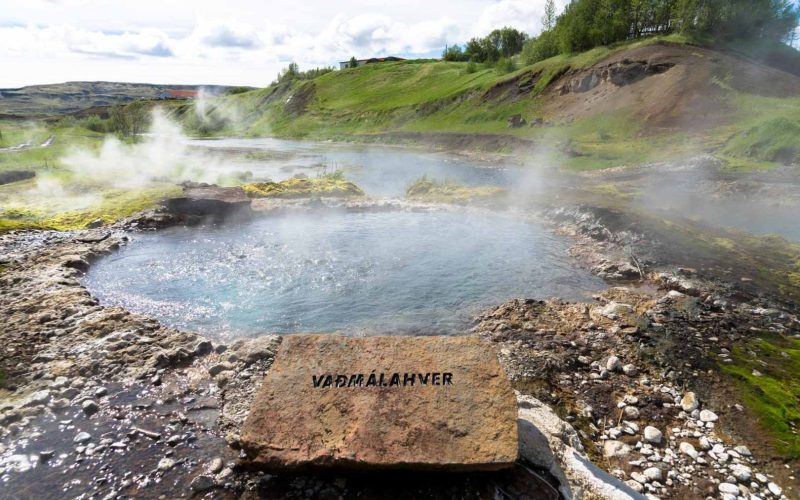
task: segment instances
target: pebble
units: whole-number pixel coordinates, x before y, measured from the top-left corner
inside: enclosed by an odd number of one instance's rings
[[[623,411],[626,418],[631,419],[638,419],[640,415],[639,409],[633,406],[626,406]]]
[[[609,440],[604,443],[604,455],[607,457],[620,457],[628,455],[630,452],[630,447],[626,444],[620,441],[613,440]]]
[[[638,369],[632,364],[627,364],[622,367],[622,369],[623,373],[628,376],[633,377],[637,375],[638,375]]]
[[[750,449],[743,445],[739,445],[734,447],[734,451],[738,453],[742,456],[747,457],[751,456],[751,454]]]
[[[643,474],[635,471],[631,473],[631,478],[635,481],[642,484],[646,484],[648,482],[648,478]]]
[[[216,457],[207,464],[206,468],[210,473],[215,474],[219,472],[224,468],[224,462],[220,457]]]
[[[94,396],[99,398],[102,397],[106,396],[108,394],[108,390],[104,387],[101,386],[96,389],[95,388]]]
[[[744,465],[739,464],[735,464],[730,467],[732,474],[738,482],[745,484],[749,483],[752,476],[752,472],[750,468]]]

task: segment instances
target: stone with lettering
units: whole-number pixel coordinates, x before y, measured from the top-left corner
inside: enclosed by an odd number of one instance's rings
[[[268,470],[291,470],[319,468],[360,469],[495,470],[510,466],[516,461],[518,453],[517,410],[515,395],[497,359],[494,348],[476,337],[373,337],[359,338],[330,335],[292,335],[284,338],[274,363],[252,405],[241,434],[241,444],[251,462]]]

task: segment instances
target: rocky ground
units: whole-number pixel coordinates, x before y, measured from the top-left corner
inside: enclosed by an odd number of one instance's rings
[[[590,217],[558,217],[559,229],[574,235],[576,256],[602,276],[628,283],[602,292],[592,304],[516,299],[478,317],[473,332],[494,345],[519,395],[520,416],[540,430],[522,435],[522,458],[516,469],[496,474],[393,475],[277,477],[249,469],[239,459],[238,433],[252,398],[269,366],[281,338],[268,336],[226,345],[162,326],[156,321],[97,303],[78,280],[94,260],[125,243],[127,232],[187,222],[185,218],[150,212],[109,227],[76,232],[19,232],[0,236],[0,322],[2,385],[0,396],[0,497],[41,498],[60,490],[67,497],[102,498],[145,496],[377,498],[390,494],[408,498],[520,498],[535,491],[538,499],[582,494],[629,499],[639,492],[657,497],[796,498],[798,484],[789,464],[774,458],[752,416],[715,368],[730,361],[731,348],[755,326],[794,336],[800,332],[798,318],[757,298],[731,297],[726,286],[701,279],[690,270],[657,269],[651,258],[641,262],[614,241],[627,241]],[[580,459],[584,452],[620,482]]]

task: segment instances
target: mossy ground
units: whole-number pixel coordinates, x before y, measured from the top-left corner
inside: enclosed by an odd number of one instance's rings
[[[506,195],[506,191],[500,187],[488,186],[469,187],[448,181],[437,181],[424,176],[409,185],[406,191],[406,197],[411,200],[438,203],[449,203],[462,204],[501,199]]]
[[[754,339],[733,349],[733,363],[722,363],[721,370],[735,379],[749,408],[758,416],[760,425],[772,438],[774,448],[780,453],[790,458],[800,458],[800,388],[800,340],[780,336],[766,332],[754,332]]]
[[[292,178],[277,182],[261,182],[245,184],[241,187],[250,198],[292,198],[315,197],[357,197],[365,194],[361,188],[344,178],[338,171],[337,173],[326,175],[315,178]]]

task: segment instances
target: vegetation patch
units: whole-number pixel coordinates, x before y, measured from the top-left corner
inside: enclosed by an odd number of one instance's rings
[[[428,202],[464,204],[482,201],[498,201],[506,195],[506,190],[498,187],[488,186],[468,187],[447,180],[437,181],[424,176],[414,181],[406,190],[406,197],[411,200]]]
[[[757,160],[789,164],[800,159],[800,143],[798,139],[800,135],[800,120],[786,117],[776,117],[758,124],[734,136],[723,150],[725,154],[740,157],[745,157]]]
[[[316,178],[301,178],[295,177],[278,182],[259,182],[246,184],[241,187],[250,198],[294,198],[317,197],[349,197],[362,196],[366,193],[355,184],[345,179],[340,170],[330,174],[325,174]]]
[[[789,458],[800,458],[800,436],[797,431],[800,424],[800,347],[800,340],[764,333],[760,337],[740,347],[734,347],[733,352],[734,363],[722,364],[722,371],[735,379],[742,392],[746,404],[758,417],[760,425],[773,438],[775,450]]]

